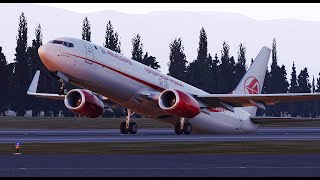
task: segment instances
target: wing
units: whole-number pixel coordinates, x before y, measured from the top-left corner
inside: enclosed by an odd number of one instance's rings
[[[288,123],[304,123],[320,121],[320,118],[309,118],[291,117],[251,117],[251,121],[256,124],[271,124]]]
[[[198,99],[206,103],[211,107],[224,107],[226,104],[235,107],[255,106],[261,109],[265,109],[265,105],[273,105],[279,102],[301,101],[314,100],[319,100],[320,98],[320,93],[285,93],[283,94],[220,94],[200,95],[196,96]]]
[[[54,94],[46,93],[37,93],[38,82],[39,80],[40,75],[40,71],[38,69],[35,74],[31,83],[27,92],[28,95],[31,95],[43,98],[59,100],[64,100],[65,96],[65,95]]]
[[[36,96],[37,97],[50,99],[59,100],[64,100],[66,95],[53,94],[49,93],[37,93],[37,89],[40,75],[40,71],[38,69],[35,74],[27,92],[28,95]],[[96,93],[94,93],[97,97],[101,99],[104,104],[106,109],[118,108],[120,105],[117,104],[108,98],[104,96],[100,95]]]

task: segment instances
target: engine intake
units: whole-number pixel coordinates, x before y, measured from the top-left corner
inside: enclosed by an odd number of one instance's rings
[[[95,118],[99,117],[103,114],[104,110],[104,105],[102,101],[96,96],[89,92],[85,90],[79,89],[74,89],[70,91],[69,91],[65,98],[64,102],[66,107],[71,111],[80,115],[91,118]]]
[[[167,112],[174,115],[187,118],[192,118],[199,114],[200,112],[200,106],[198,102],[191,96],[188,94],[178,90],[171,90],[169,89],[164,91],[160,94],[158,103],[160,107],[161,108]]]

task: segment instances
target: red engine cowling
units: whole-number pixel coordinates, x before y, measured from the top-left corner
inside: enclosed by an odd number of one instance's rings
[[[69,91],[65,98],[64,102],[66,107],[71,111],[85,117],[94,118],[100,117],[103,114],[104,110],[104,105],[102,101],[96,96],[89,92],[85,90],[79,89],[74,89]]]
[[[174,115],[187,118],[192,118],[199,114],[200,112],[200,106],[198,102],[191,96],[186,93],[183,92],[178,90],[165,90],[160,94],[158,103],[160,107],[161,108],[167,112]]]

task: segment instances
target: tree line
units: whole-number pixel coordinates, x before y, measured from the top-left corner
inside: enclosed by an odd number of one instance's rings
[[[10,110],[15,111],[17,116],[24,116],[28,110],[32,110],[32,116],[40,116],[42,111],[44,116],[53,116],[55,117],[60,115],[65,117],[76,116],[65,107],[63,101],[44,99],[26,95],[26,92],[37,69],[41,71],[41,75],[39,80],[38,91],[48,93],[58,93],[60,87],[60,83],[56,77],[52,76],[42,63],[38,54],[38,48],[43,44],[42,40],[43,36],[40,23],[35,30],[35,35],[31,45],[28,47],[28,31],[27,20],[23,12],[19,17],[18,33],[16,37],[17,46],[14,60],[12,63],[8,63],[0,45],[0,116],[5,116],[7,111]],[[168,58],[168,75],[190,84],[207,92],[212,93],[231,93],[240,81],[250,65],[247,64],[246,47],[241,43],[239,44],[237,56],[229,55],[230,47],[226,40],[222,44],[221,53],[212,55],[208,51],[208,47],[207,34],[203,26],[200,30],[199,41],[199,46],[197,50],[197,57],[189,62],[184,52],[184,47],[181,37],[176,37],[169,45],[170,52]],[[287,73],[285,65],[278,65],[278,61],[276,41],[277,40],[273,39],[272,46],[272,65],[267,70],[264,84],[262,88],[262,93],[303,93],[320,92],[320,77],[309,82],[309,74],[307,67],[297,72],[294,62],[292,64],[291,79],[287,81]],[[258,110],[258,115],[279,116],[288,116],[319,117],[319,101],[303,101],[305,102],[283,103],[279,103],[274,106],[268,106],[266,111]],[[131,58],[146,65],[159,70],[160,66],[156,58],[143,50],[142,36],[138,32],[132,39]],[[108,48],[122,54],[120,37],[109,20],[106,25],[104,47]],[[82,40],[91,41],[91,26],[87,17],[85,17],[82,26]],[[108,117],[119,117],[125,115],[120,109],[115,109],[113,113],[106,111],[103,116]],[[67,83],[66,87],[69,89],[77,87]],[[253,62],[253,58],[251,58],[251,63]]]

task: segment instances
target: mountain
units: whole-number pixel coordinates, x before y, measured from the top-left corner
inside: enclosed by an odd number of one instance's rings
[[[0,6],[0,20],[1,26],[0,41],[0,45],[9,62],[13,62],[16,44],[19,16],[23,11],[27,19],[28,27],[28,42],[31,44],[36,26],[40,23],[43,30],[43,42],[45,43],[52,39],[65,36],[70,37],[81,38],[82,26],[83,19],[87,16],[90,22],[92,33],[91,37],[93,42],[102,45],[104,41],[105,31],[108,20],[111,20],[115,30],[120,35],[122,53],[130,59],[132,46],[131,41],[135,34],[140,33],[142,40],[144,52],[148,51],[149,55],[155,56],[160,63],[162,72],[167,73],[168,69],[167,63],[169,58],[169,44],[176,37],[181,37],[185,48],[185,53],[188,61],[190,62],[196,59],[200,30],[203,26],[208,36],[208,50],[213,57],[216,52],[221,57],[221,50],[223,41],[227,41],[230,46],[230,55],[237,57],[239,43],[243,43],[246,48],[247,65],[249,66],[251,59],[255,57],[263,46],[267,46],[271,48],[274,37],[277,41],[278,65],[285,64],[289,80],[291,71],[292,63],[294,61],[296,65],[298,74],[304,67],[308,67],[310,78],[313,74],[317,79],[319,71],[317,64],[319,60],[318,53],[320,38],[319,34],[320,30],[320,22],[314,21],[305,21],[290,19],[264,20],[256,20],[236,13],[202,12],[204,13],[180,11],[154,12],[146,14],[129,14],[113,11],[102,11],[85,14],[42,5],[18,3],[2,3]]]

